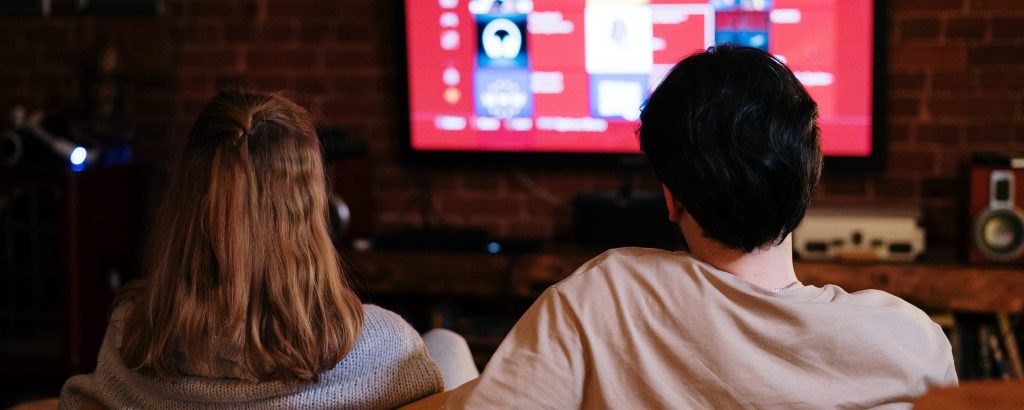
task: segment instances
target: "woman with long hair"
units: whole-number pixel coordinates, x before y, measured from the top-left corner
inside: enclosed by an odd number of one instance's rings
[[[282,96],[225,91],[212,100],[193,125],[178,169],[151,232],[145,263],[146,280],[128,285],[118,296],[94,373],[70,378],[62,390],[60,407],[77,409],[87,400],[111,408],[135,407],[246,408],[393,408],[442,390],[442,377],[417,334],[400,316],[373,305],[362,305],[350,287],[329,233],[328,188],[318,140],[307,111]]]

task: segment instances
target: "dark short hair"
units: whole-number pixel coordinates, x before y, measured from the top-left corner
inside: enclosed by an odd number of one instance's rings
[[[754,48],[720,45],[687,57],[676,65],[648,99],[642,112],[639,134],[641,148],[659,178],[685,210],[697,221],[706,236],[732,248],[749,252],[757,248],[780,243],[802,220],[820,175],[822,163],[816,104],[790,70],[770,54]]]

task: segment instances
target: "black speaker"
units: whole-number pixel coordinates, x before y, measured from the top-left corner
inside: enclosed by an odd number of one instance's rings
[[[683,240],[677,226],[669,220],[664,198],[662,192],[594,192],[579,195],[573,200],[574,220],[574,232],[577,243],[585,246],[605,249],[614,247],[633,246],[650,247],[674,250],[682,248]]]

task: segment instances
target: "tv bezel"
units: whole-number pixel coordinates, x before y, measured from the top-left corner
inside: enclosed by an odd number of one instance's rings
[[[567,167],[592,166],[633,166],[646,161],[642,153],[598,153],[564,152],[419,150],[412,147],[411,111],[409,89],[406,3],[413,0],[392,0],[397,14],[396,35],[398,39],[395,49],[398,73],[396,90],[400,113],[399,122],[400,155],[403,163],[424,166],[460,166],[464,165],[514,167],[546,166]],[[824,156],[824,174],[875,174],[884,172],[887,162],[888,120],[887,110],[888,92],[887,69],[888,56],[887,39],[888,35],[887,24],[888,0],[874,0],[873,9],[872,150],[870,155],[861,157],[845,156]]]

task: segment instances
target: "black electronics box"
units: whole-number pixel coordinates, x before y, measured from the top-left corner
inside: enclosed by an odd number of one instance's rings
[[[80,0],[76,3],[80,13],[94,15],[112,15],[125,16],[158,17],[164,14],[164,4],[163,0]]]
[[[50,0],[5,0],[0,3],[0,16],[45,16],[50,14]]]
[[[681,249],[683,245],[682,237],[676,225],[669,220],[663,195],[659,192],[596,192],[581,194],[573,200],[574,232],[577,243],[584,246],[603,249],[628,246],[652,247],[673,250]]]

